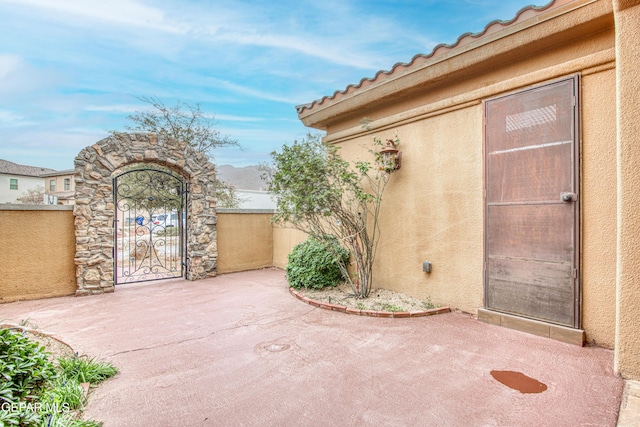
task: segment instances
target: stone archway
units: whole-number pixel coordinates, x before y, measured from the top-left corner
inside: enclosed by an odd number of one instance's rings
[[[203,154],[197,152],[187,143],[149,133],[116,133],[82,150],[75,159],[75,171],[76,189],[74,210],[76,239],[76,263],[77,296],[114,291],[114,221],[115,211],[112,179],[113,173],[123,167],[137,163],[151,163],[158,164],[182,174],[189,182],[190,186],[187,210],[187,239],[188,257],[186,277],[191,281],[215,276],[217,267],[215,168]]]

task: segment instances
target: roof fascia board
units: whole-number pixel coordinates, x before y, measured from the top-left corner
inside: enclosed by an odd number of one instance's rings
[[[615,68],[615,49],[611,48],[582,58],[569,61],[560,66],[551,67],[516,77],[474,90],[463,95],[438,101],[428,105],[418,107],[371,122],[365,132],[361,126],[354,127],[338,132],[327,135],[323,140],[327,143],[339,143],[350,139],[359,134],[371,134],[389,129],[427,118],[478,105],[486,98],[510,91],[515,87],[521,88],[531,86],[540,82],[579,72],[583,75],[593,74]]]
[[[45,177],[50,177],[68,175],[74,175],[76,170],[72,169],[68,169],[70,170],[66,170],[51,172],[41,174],[38,176]]]

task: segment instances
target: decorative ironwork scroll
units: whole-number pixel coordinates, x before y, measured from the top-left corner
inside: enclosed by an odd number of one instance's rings
[[[119,284],[180,277],[184,276],[186,253],[186,215],[185,211],[187,190],[187,184],[184,179],[169,172],[153,169],[137,169],[120,174],[114,180],[114,194],[116,209],[115,234],[115,283]]]

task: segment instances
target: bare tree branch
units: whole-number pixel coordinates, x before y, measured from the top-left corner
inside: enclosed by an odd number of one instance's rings
[[[172,138],[189,143],[195,150],[204,154],[213,161],[215,149],[221,147],[241,147],[237,140],[222,135],[214,128],[217,124],[213,116],[209,116],[203,112],[199,103],[193,105],[183,102],[178,102],[173,106],[167,106],[160,98],[153,96],[144,96],[137,99],[150,105],[151,109],[137,111],[127,117],[134,125],[125,125],[126,130],[152,132],[158,135]],[[235,208],[239,207],[239,201],[234,186],[227,182],[216,180],[216,190],[219,207]]]
[[[26,192],[22,193],[21,197],[17,198],[17,201],[24,204],[44,204],[44,198],[45,190],[43,186],[37,186],[36,188],[32,188],[27,190]]]

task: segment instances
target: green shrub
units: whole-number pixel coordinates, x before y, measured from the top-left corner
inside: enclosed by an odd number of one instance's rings
[[[29,410],[28,406],[39,405],[40,394],[50,381],[56,380],[57,376],[54,366],[48,359],[48,354],[42,346],[30,340],[21,333],[6,329],[0,329],[0,426],[25,426],[38,425],[40,421],[39,413]]]
[[[20,333],[7,329],[0,329],[0,380],[0,403],[17,403],[24,399],[35,400],[40,390],[46,382],[56,377],[56,372],[53,365],[48,359],[48,353],[37,343],[30,340]]]
[[[108,362],[98,362],[91,358],[74,356],[58,359],[58,368],[47,359],[49,355],[42,346],[20,333],[7,329],[0,329],[0,427],[10,426],[29,427],[97,427],[102,424],[92,420],[83,420],[79,418],[86,402],[87,396],[80,382],[87,382],[93,385],[113,376],[119,371]]]
[[[99,362],[92,358],[84,356],[74,356],[72,357],[63,357],[58,360],[58,364],[63,373],[64,377],[68,379],[74,379],[81,383],[89,383],[94,386],[105,380],[114,376],[118,371],[110,362]]]
[[[286,276],[291,287],[298,288],[311,288],[320,289],[327,286],[331,287],[335,286],[344,278],[336,260],[340,260],[346,266],[349,256],[349,252],[340,246],[336,238],[328,238],[323,242],[309,237],[307,240],[296,245],[288,257],[288,263],[286,269]]]
[[[87,402],[87,397],[81,384],[76,379],[68,379],[62,376],[49,384],[49,388],[45,390],[40,400],[46,405],[47,403],[50,407],[57,408],[63,408],[67,410],[82,410]]]

